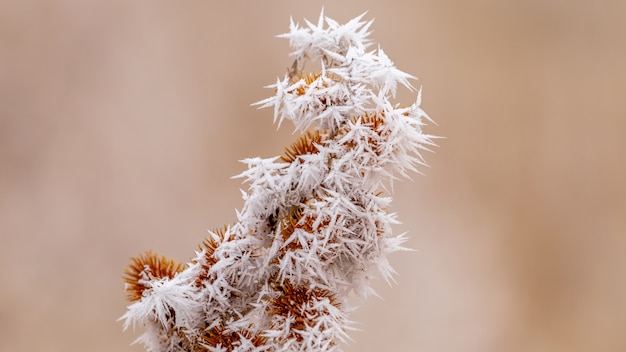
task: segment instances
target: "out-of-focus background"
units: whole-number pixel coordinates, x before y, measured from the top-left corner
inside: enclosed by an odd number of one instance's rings
[[[444,136],[434,154],[425,155],[431,167],[411,182],[397,182],[394,209],[404,222],[395,229],[409,232],[413,253],[396,253],[391,260],[399,274],[394,288],[378,281],[374,284],[383,299],[371,298],[352,316],[361,330],[345,351],[564,351],[626,351],[626,2],[589,0],[449,1],[237,1],[0,1],[0,346],[1,351],[142,351],[141,346],[129,346],[139,333],[123,333],[120,318],[126,307],[121,276],[129,258],[148,249],[187,262],[209,229],[235,221],[235,208],[241,208],[240,181],[229,178],[245,169],[239,158],[277,155],[295,138],[289,125],[277,132],[270,110],[257,110],[249,104],[273,94],[262,86],[273,83],[291,63],[287,41],[273,37],[288,30],[289,18],[316,20],[323,5],[327,15],[343,22],[369,9],[368,18],[375,18],[373,37],[402,70],[418,76],[424,92],[423,107],[439,125],[426,127],[429,133]],[[410,105],[416,95],[405,91],[398,100]]]

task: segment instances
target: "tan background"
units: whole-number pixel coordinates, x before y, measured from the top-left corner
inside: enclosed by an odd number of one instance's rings
[[[426,131],[445,136],[435,154],[426,155],[431,167],[411,182],[397,183],[394,209],[404,222],[396,231],[410,231],[410,246],[420,251],[392,256],[399,274],[395,288],[375,283],[384,299],[371,298],[354,316],[362,330],[346,351],[538,351],[626,351],[626,2],[589,0],[449,1],[386,1],[332,1],[325,5],[327,15],[343,22],[366,10],[375,20],[373,36],[402,70],[419,76],[424,88],[424,108],[439,123]],[[240,181],[229,178],[244,169],[237,161],[245,157],[277,155],[293,138],[290,125],[276,133],[270,110],[257,110],[248,105],[272,93],[263,87],[282,75],[289,63],[287,42],[273,37],[288,30],[289,17],[316,19],[323,4],[317,1],[60,1],[0,1],[0,351],[142,351],[141,347],[128,345],[138,334],[122,333],[118,318],[126,311],[121,275],[129,257],[149,249],[186,262],[206,230],[235,220],[234,208],[241,208]],[[414,96],[403,93],[400,100],[410,104]]]

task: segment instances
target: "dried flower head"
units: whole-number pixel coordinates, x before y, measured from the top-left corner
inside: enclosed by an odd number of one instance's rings
[[[337,351],[351,326],[347,296],[353,292],[365,297],[373,292],[368,283],[374,268],[389,282],[394,272],[386,258],[386,254],[403,249],[404,235],[393,235],[392,225],[397,223],[395,214],[387,212],[391,199],[380,191],[399,176],[406,176],[425,163],[420,153],[433,145],[433,137],[422,132],[423,123],[430,120],[420,107],[421,90],[414,104],[404,107],[390,103],[399,85],[413,90],[408,80],[415,78],[397,69],[381,49],[368,50],[370,21],[363,21],[361,15],[345,24],[340,24],[322,14],[316,24],[307,21],[304,27],[291,22],[290,32],[280,36],[289,39],[294,60],[287,74],[271,86],[276,95],[256,103],[259,107],[273,107],[275,122],[292,121],[301,136],[279,156],[265,159],[253,158],[242,160],[249,167],[239,175],[250,186],[243,194],[244,205],[235,224],[210,233],[186,268],[150,253],[134,259],[126,272],[128,299],[132,302],[123,318],[126,326],[143,325],[147,331],[138,339],[151,351]],[[320,63],[319,71],[303,72],[307,62]]]
[[[126,268],[123,279],[126,283],[127,299],[132,302],[138,300],[143,296],[143,292],[149,288],[149,282],[155,279],[172,278],[178,273],[184,270],[184,265],[173,260],[163,257],[159,257],[154,253],[149,251],[132,259],[132,263]]]

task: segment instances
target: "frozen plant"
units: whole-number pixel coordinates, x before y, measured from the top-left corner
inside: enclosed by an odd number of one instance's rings
[[[122,318],[125,328],[140,326],[147,330],[138,340],[150,351],[339,351],[351,327],[347,297],[353,292],[365,298],[373,292],[368,282],[374,270],[389,281],[394,273],[386,258],[386,254],[403,249],[404,236],[392,234],[392,225],[397,223],[395,214],[387,211],[392,199],[383,193],[397,176],[406,176],[424,162],[420,153],[433,144],[433,136],[422,133],[422,127],[429,118],[420,107],[421,93],[413,105],[402,107],[392,103],[399,85],[413,89],[408,80],[415,78],[399,70],[381,49],[370,50],[369,29],[372,22],[363,20],[363,14],[343,25],[321,14],[317,24],[306,21],[306,26],[291,23],[289,33],[279,36],[289,40],[294,60],[286,76],[270,86],[276,94],[255,104],[261,107],[273,107],[275,120],[279,124],[286,120],[293,122],[300,136],[280,157],[243,159],[249,169],[239,175],[250,187],[243,195],[244,206],[237,214],[237,222],[209,233],[192,260],[185,266],[148,252],[133,259],[125,273],[127,296],[132,303]],[[319,64],[319,72],[304,73],[305,63]]]

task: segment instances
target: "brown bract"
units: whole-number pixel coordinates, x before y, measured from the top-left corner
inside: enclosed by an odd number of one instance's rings
[[[299,156],[304,155],[311,154],[315,154],[319,152],[319,150],[317,146],[322,144],[324,137],[322,132],[318,130],[310,131],[310,130],[300,136],[291,146],[285,148],[285,155],[281,156],[281,160],[288,163],[291,163],[298,159]]]
[[[316,80],[321,76],[321,73],[310,73],[306,75],[302,75],[298,78],[304,80],[307,86],[308,86]],[[303,95],[307,92],[306,91],[307,88],[303,87],[300,87],[296,89],[296,93],[299,95]],[[294,83],[298,81],[297,79]]]
[[[219,324],[218,326],[204,331],[202,338],[203,343],[202,346],[203,350],[209,351],[209,348],[215,348],[219,346],[227,351],[232,351],[241,344],[240,342],[243,337],[248,340],[255,346],[262,346],[266,344],[266,338],[259,335],[254,336],[250,331],[231,331],[224,327],[224,324]]]
[[[132,261],[126,269],[124,273],[123,279],[126,284],[127,300],[133,302],[141,299],[144,291],[149,286],[145,285],[147,281],[156,280],[164,278],[172,278],[178,273],[183,271],[185,267],[183,264],[167,258],[163,256],[160,257],[152,251],[147,252],[131,259]]]
[[[318,302],[328,300],[331,305],[338,308],[342,305],[335,299],[335,295],[331,292],[327,290],[319,288],[311,288],[307,281],[299,285],[294,285],[289,280],[285,280],[281,283],[274,281],[273,287],[277,293],[277,296],[269,300],[268,310],[275,319],[292,319],[289,339],[295,339],[300,342],[304,341],[301,333],[306,331],[310,328],[316,327],[320,318],[329,314],[329,312],[319,308]]]
[[[211,232],[219,237],[219,243],[211,236],[206,238],[198,248],[205,251],[204,257],[204,261],[201,265],[201,270],[195,280],[196,287],[201,287],[205,284],[202,283],[208,278],[207,276],[210,269],[218,260],[213,256],[220,243],[224,241],[227,231],[228,233],[229,227],[226,225],[221,228]],[[234,234],[230,234],[227,240],[229,241],[234,238]]]

